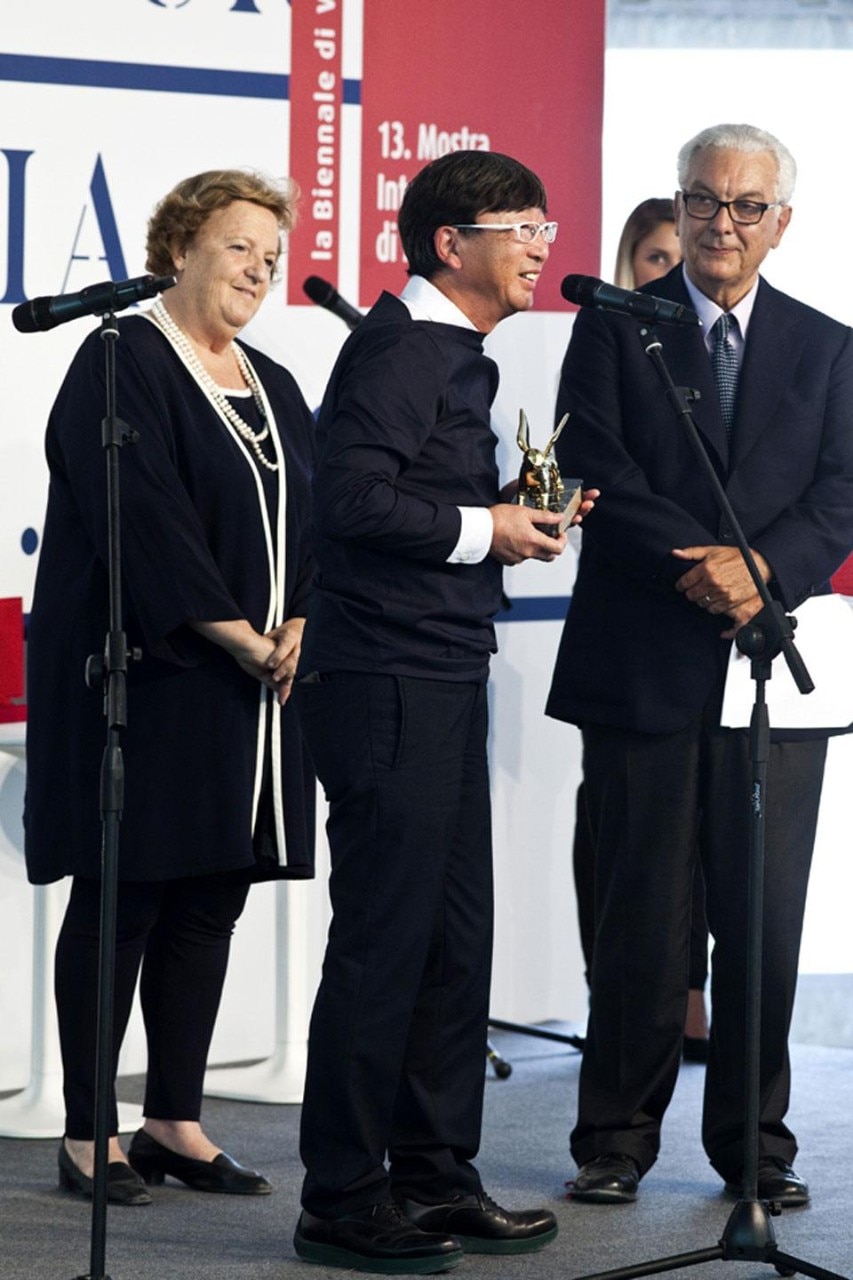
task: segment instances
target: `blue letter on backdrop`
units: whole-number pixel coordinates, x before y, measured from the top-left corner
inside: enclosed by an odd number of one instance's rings
[[[23,282],[24,252],[25,190],[24,171],[27,161],[34,152],[2,149],[2,153],[6,158],[8,169],[8,229],[6,291],[0,302],[14,304],[26,301]]]
[[[125,278],[127,274],[126,266],[102,159],[99,153],[90,185],[90,192],[104,248],[103,259],[107,262],[111,279],[118,280]],[[75,253],[76,244],[72,249],[70,261],[80,256]],[[82,217],[78,229],[78,239],[82,225]]]

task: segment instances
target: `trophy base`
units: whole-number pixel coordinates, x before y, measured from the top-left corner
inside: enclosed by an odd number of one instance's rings
[[[582,481],[578,479],[571,479],[563,481],[563,487],[560,491],[547,494],[531,493],[519,490],[517,497],[517,504],[562,513],[562,520],[557,524],[535,526],[549,536],[556,537],[566,531],[582,502]]]

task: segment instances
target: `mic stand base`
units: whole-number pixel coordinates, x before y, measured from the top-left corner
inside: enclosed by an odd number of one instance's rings
[[[583,1050],[585,1042],[584,1037],[575,1035],[550,1031],[541,1027],[496,1019],[490,1016],[488,1022],[489,1026],[508,1031],[548,1040],[569,1045],[579,1051]]]
[[[534,1025],[517,1023],[496,1019],[490,1016],[488,1020],[488,1026],[520,1034],[545,1039],[569,1045],[579,1052],[583,1052],[585,1037],[551,1031]],[[512,1065],[497,1052],[490,1040],[487,1040],[487,1059],[491,1064],[498,1079],[507,1079],[512,1073]]]
[[[782,1212],[780,1205],[757,1200],[739,1200],[734,1207],[717,1246],[656,1259],[652,1261],[583,1276],[585,1280],[626,1280],[699,1265],[713,1261],[757,1261],[773,1266],[779,1276],[792,1276],[798,1273],[819,1280],[847,1280],[844,1276],[778,1250],[771,1218]]]

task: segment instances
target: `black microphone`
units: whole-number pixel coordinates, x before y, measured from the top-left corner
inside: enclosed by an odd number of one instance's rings
[[[637,291],[626,290],[593,277],[580,275],[567,275],[561,283],[561,292],[564,299],[581,306],[588,306],[619,312],[645,321],[695,325],[702,325],[695,311],[684,305]]]
[[[102,315],[127,308],[134,303],[154,296],[175,285],[175,276],[155,277],[151,274],[118,282],[107,281],[89,286],[80,292],[37,298],[17,306],[12,310],[12,322],[18,331],[24,333],[49,330],[58,325],[80,317],[96,314]]]
[[[311,275],[303,282],[303,291],[312,302],[330,311],[345,323],[350,330],[354,330],[364,318],[363,314],[344,299],[330,283],[317,276]]]

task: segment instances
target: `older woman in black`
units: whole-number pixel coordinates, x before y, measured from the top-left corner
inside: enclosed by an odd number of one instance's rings
[[[205,1065],[227,965],[230,938],[253,879],[312,875],[314,784],[287,699],[298,657],[311,570],[304,535],[313,443],[312,417],[291,375],[278,364],[234,340],[267,294],[293,213],[291,193],[256,174],[226,169],[181,181],[160,203],[149,224],[147,269],[179,281],[149,312],[121,319],[117,356],[117,405],[139,440],[121,451],[121,485],[125,630],[144,655],[128,674],[129,727],[122,741],[128,779],[120,835],[113,1075],[138,976],[149,1052],[143,1127],[130,1143],[129,1164],[118,1142],[115,1104],[110,1138],[109,1199],[129,1205],[151,1201],[145,1185],[170,1175],[203,1190],[251,1195],[271,1190],[263,1176],[234,1162],[203,1131],[199,1121]],[[74,877],[56,956],[56,992],[64,1070],[66,1134],[59,1152],[60,1186],[86,1196],[92,1193],[100,835],[98,775],[104,735],[101,699],[82,682],[84,661],[103,644],[106,591],[105,502],[100,424],[104,396],[101,341],[95,332],[81,345],[59,393],[48,424],[49,499],[30,627],[28,769],[25,822],[28,873],[34,884]]]

